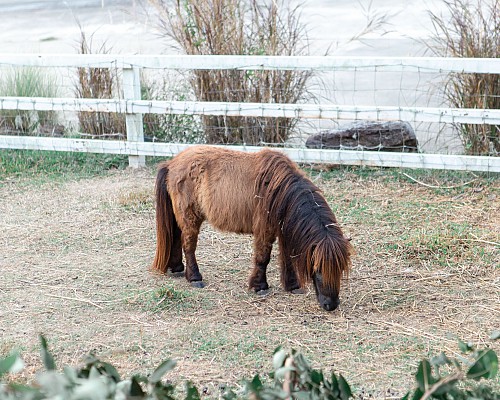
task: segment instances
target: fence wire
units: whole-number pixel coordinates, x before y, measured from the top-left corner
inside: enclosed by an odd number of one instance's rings
[[[461,110],[448,106],[444,89],[450,72],[442,69],[442,64],[432,68],[427,61],[401,63],[399,59],[376,64],[363,59],[358,67],[352,61],[338,62],[326,66],[321,63],[312,71],[309,66],[310,58],[302,65],[295,57],[287,67],[264,66],[250,58],[237,65],[238,59],[228,57],[222,67],[208,65],[204,70],[199,58],[182,68],[162,67],[162,60],[139,58],[133,66],[120,57],[102,56],[57,61],[34,58],[30,61],[0,61],[0,135],[112,140],[127,140],[127,115],[136,114],[142,117],[141,128],[145,142],[177,144],[209,143],[213,144],[271,146],[301,149],[330,149],[455,155],[466,153],[462,132],[472,126],[485,132],[485,139],[490,141],[489,156],[498,156],[500,116],[498,109]],[[137,81],[124,79],[124,66],[139,71]],[[475,93],[488,105],[488,99],[499,97],[496,93]],[[475,67],[466,59],[462,70],[482,70],[485,66]],[[498,64],[493,64],[492,73],[497,73]],[[294,84],[304,84],[300,91]]]

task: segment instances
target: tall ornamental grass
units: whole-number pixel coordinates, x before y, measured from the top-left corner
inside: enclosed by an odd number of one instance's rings
[[[58,96],[58,84],[57,80],[50,72],[45,69],[29,66],[17,68],[9,68],[2,72],[0,76],[0,96],[11,97],[47,97],[49,98]],[[0,110],[0,131],[7,133],[13,133],[34,134],[38,133],[41,127],[49,125],[56,126],[57,114],[52,111],[36,111],[32,110],[28,111],[18,110]]]
[[[473,58],[500,58],[500,0],[444,0],[449,17],[429,12],[434,29],[432,41],[429,47],[435,55],[442,56]],[[463,108],[500,109],[500,74],[460,73],[450,73],[447,78],[444,89],[445,97],[451,107]],[[467,154],[476,155],[500,155],[500,125],[456,124],[457,130]]]
[[[79,98],[107,99],[111,99],[119,95],[118,80],[117,71],[109,68],[101,68],[79,67],[77,70],[77,79],[75,85],[75,95]],[[79,111],[78,118],[81,132],[96,137],[122,137],[126,136],[125,115],[116,113],[92,112],[87,112]],[[92,36],[89,40],[85,34],[81,29],[81,33],[78,50],[80,54],[106,54],[110,52],[105,43],[98,47],[94,47],[92,41]]]
[[[301,22],[299,8],[290,6],[287,0],[260,1],[254,0],[149,0],[159,15],[162,33],[168,38],[173,40],[182,51],[189,55],[309,55],[307,31]],[[223,102],[295,103],[308,99],[307,83],[313,74],[309,71],[252,71],[230,70],[195,70],[189,80],[198,101]],[[297,123],[297,119],[252,117],[203,116],[202,121],[207,143],[244,143],[248,144],[271,143],[282,143],[290,137]]]

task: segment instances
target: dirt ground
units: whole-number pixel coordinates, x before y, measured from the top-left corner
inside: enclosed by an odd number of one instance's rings
[[[251,237],[216,232],[206,225],[200,238],[198,258],[207,286],[204,290],[191,288],[184,280],[157,276],[148,271],[155,249],[154,212],[154,169],[117,171],[101,177],[59,182],[4,181],[0,189],[0,357],[15,348],[20,349],[27,366],[22,376],[30,381],[41,366],[38,354],[38,333],[46,334],[59,366],[76,365],[90,352],[115,365],[123,375],[151,372],[162,360],[171,357],[179,362],[170,378],[176,381],[188,378],[204,388],[207,396],[217,398],[221,386],[271,370],[271,354],[278,345],[302,351],[316,367],[341,372],[360,397],[399,398],[413,385],[413,375],[419,360],[445,351],[449,356],[458,355],[457,338],[500,350],[499,343],[491,343],[487,337],[500,326],[500,180],[470,177],[473,183],[464,182],[451,189],[434,189],[429,186],[444,185],[429,178],[425,184],[375,171],[365,174],[344,171],[313,175],[357,249],[351,277],[341,292],[341,308],[331,313],[321,310],[310,290],[304,295],[289,295],[280,288],[275,254],[268,274],[272,292],[263,298],[245,290],[253,251]]]

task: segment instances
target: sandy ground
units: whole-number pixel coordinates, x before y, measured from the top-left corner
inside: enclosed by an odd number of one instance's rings
[[[499,181],[486,184],[482,180],[446,194],[414,183],[348,174],[326,181],[316,178],[334,208],[347,234],[352,237],[357,253],[350,282],[342,288],[340,309],[330,314],[320,309],[310,288],[305,295],[289,295],[280,288],[275,252],[269,269],[270,295],[263,298],[245,290],[252,256],[252,237],[219,233],[205,225],[197,251],[200,267],[208,286],[203,290],[194,290],[182,279],[165,278],[148,272],[155,248],[153,192],[155,174],[150,169],[141,171],[129,170],[91,179],[42,183],[8,180],[0,188],[0,357],[17,347],[23,353],[27,366],[23,376],[30,380],[41,366],[37,350],[37,334],[47,335],[58,365],[76,365],[91,351],[115,365],[125,375],[150,372],[164,359],[171,356],[180,362],[172,376],[173,380],[190,379],[207,388],[210,397],[218,397],[219,385],[271,370],[271,354],[278,345],[299,349],[318,367],[340,371],[359,393],[381,398],[401,395],[410,387],[418,359],[445,351],[450,355],[457,355],[456,338],[468,340],[480,346],[489,345],[488,335],[500,326],[500,234]]]

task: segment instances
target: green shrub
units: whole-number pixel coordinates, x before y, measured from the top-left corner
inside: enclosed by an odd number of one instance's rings
[[[58,93],[58,83],[55,77],[43,69],[35,67],[26,67],[14,68],[14,67],[2,72],[0,80],[0,96],[17,97],[57,97]],[[0,130],[10,133],[36,134],[42,126],[55,126],[57,122],[57,114],[52,111],[42,111],[2,110],[0,113]]]
[[[184,114],[143,114],[143,127],[145,137],[152,141],[158,141],[180,143],[205,143],[205,138],[200,117]],[[142,74],[141,79],[141,99],[146,100],[175,101],[184,101],[191,100],[194,95],[190,96],[191,89],[181,80],[170,77],[169,79],[157,75],[152,78]]]
[[[40,337],[41,347],[41,355],[46,371],[39,373],[33,385],[17,384],[11,378],[7,383],[4,379],[8,373],[18,373],[23,369],[23,363],[19,355],[14,353],[0,360],[0,400],[57,399],[73,400],[80,399],[149,399],[168,400],[172,399],[199,400],[200,396],[198,389],[189,381],[185,383],[184,390],[177,390],[173,384],[163,380],[165,374],[175,367],[175,361],[168,360],[160,364],[150,376],[135,375],[128,379],[122,379],[117,371],[111,364],[101,361],[92,355],[87,357],[82,367],[76,368],[65,367],[61,373],[57,371],[54,359],[49,351],[44,337]],[[471,345],[459,341],[459,346],[463,353],[469,355],[468,359],[449,358],[443,354],[430,360],[423,360],[419,365],[416,375],[416,388],[405,396],[402,400],[436,399],[440,400],[455,399],[472,399],[481,400],[500,399],[500,394],[484,383],[487,379],[494,379],[498,371],[498,359],[496,353],[490,349],[477,350]],[[278,347],[274,354],[273,361],[274,370],[266,380],[257,375],[251,380],[244,380],[239,391],[227,390],[221,398],[228,400],[241,399],[262,400],[294,399],[301,400],[345,400],[354,397],[346,380],[340,375],[334,373],[326,374],[321,370],[314,370],[302,355],[294,351],[288,352]],[[492,339],[500,339],[500,332],[494,332]],[[445,373],[440,372],[442,367],[448,367]]]
[[[433,40],[429,47],[434,54],[445,57],[500,58],[500,0],[444,0],[450,19],[430,12],[430,16],[434,27],[434,35]],[[496,109],[500,109],[500,74],[450,73],[447,78],[444,89],[445,97],[451,107]],[[496,125],[476,124],[456,124],[455,126],[467,154],[480,155],[498,155],[500,151],[500,126]]]
[[[468,355],[468,358],[449,358],[443,353],[429,360],[425,359],[420,362],[416,375],[417,387],[406,395],[403,400],[414,399],[437,399],[441,400],[454,399],[500,399],[500,393],[495,393],[491,387],[484,384],[483,379],[494,379],[498,372],[498,357],[492,349],[476,349],[473,345],[459,341],[459,348],[464,355]],[[500,338],[500,330],[492,334],[491,338],[495,340]]]

